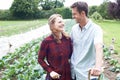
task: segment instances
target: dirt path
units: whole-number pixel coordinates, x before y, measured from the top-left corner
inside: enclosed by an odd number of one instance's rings
[[[32,30],[28,32],[21,34],[15,35],[8,37],[4,37],[0,38],[0,59],[4,56],[9,52],[14,52],[16,47],[17,48],[18,48],[24,44],[30,42],[30,41],[38,38],[41,37],[46,34],[50,33],[49,27],[47,24],[43,26],[34,30]]]

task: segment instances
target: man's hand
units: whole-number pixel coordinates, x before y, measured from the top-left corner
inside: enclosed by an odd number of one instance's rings
[[[93,68],[90,70],[90,74],[93,76],[98,76],[102,73],[102,69],[98,68]]]
[[[60,77],[60,75],[54,71],[50,72],[50,74],[51,78],[55,79],[59,79]]]

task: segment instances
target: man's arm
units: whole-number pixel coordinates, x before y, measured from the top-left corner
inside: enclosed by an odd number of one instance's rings
[[[95,68],[101,69],[101,68],[103,65],[103,50],[102,43],[97,43],[96,45],[95,43],[96,53],[96,59]]]
[[[96,53],[95,56],[96,54],[95,59],[95,65],[91,70],[91,75],[97,76],[100,75],[103,69],[102,70],[103,62],[103,33],[101,28],[99,26],[96,30],[94,39],[94,43],[96,52],[94,53]]]

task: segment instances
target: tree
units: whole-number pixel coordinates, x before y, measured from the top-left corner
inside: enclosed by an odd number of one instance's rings
[[[97,6],[92,6],[88,9],[90,10],[89,13],[90,16],[95,12],[97,11]]]
[[[108,19],[109,18],[108,11],[108,4],[109,2],[105,0],[99,7],[98,5],[98,10],[97,10],[99,14],[100,12],[100,14],[103,18]]]
[[[117,0],[117,5],[116,16],[119,20],[120,18],[120,0]]]
[[[108,9],[109,15],[114,18],[116,19],[120,19],[120,0],[117,0],[115,4],[115,2],[109,2]]]
[[[57,0],[55,0],[55,4],[54,8],[59,8],[64,6],[63,3]]]
[[[40,1],[40,5],[43,9],[44,10],[49,10],[55,8],[59,8],[65,6],[63,4],[63,0],[62,1],[60,0],[42,0]]]
[[[108,12],[111,17],[116,18],[116,14],[115,13],[117,6],[117,4],[115,3],[110,2],[108,6]]]
[[[40,2],[40,6],[41,6],[43,10],[48,10],[52,9],[53,5],[54,4],[48,1],[50,0],[41,0]]]
[[[33,18],[36,13],[38,10],[38,6],[39,0],[14,0],[14,1],[11,7],[10,8],[11,13],[12,11],[13,16],[14,16],[20,19],[26,19]]]

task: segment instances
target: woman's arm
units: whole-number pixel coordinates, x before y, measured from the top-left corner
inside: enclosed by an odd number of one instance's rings
[[[48,53],[48,43],[44,40],[43,40],[40,47],[38,54],[38,61],[41,66],[48,72],[50,73],[52,70],[49,66],[45,61],[46,54]]]

